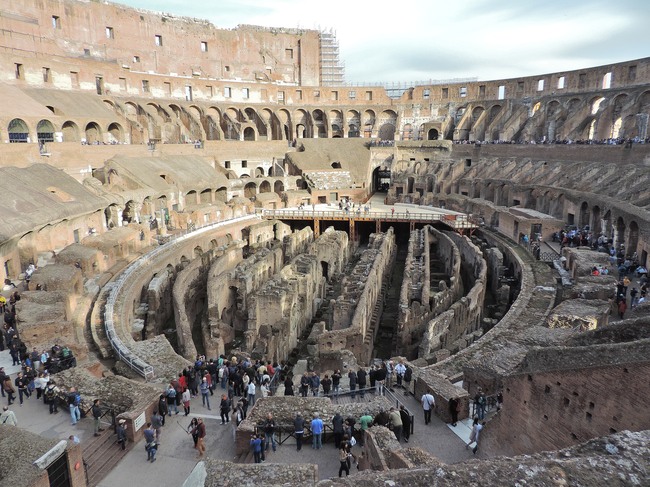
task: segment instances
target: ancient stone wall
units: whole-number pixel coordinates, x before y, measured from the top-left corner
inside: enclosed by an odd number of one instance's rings
[[[285,263],[289,262],[299,254],[307,252],[314,239],[313,231],[308,227],[307,227],[295,232],[284,235],[282,239],[283,251],[285,258]]]
[[[452,304],[462,296],[463,284],[460,273],[461,267],[460,251],[448,236],[428,225],[424,230],[411,232],[420,238],[410,240],[400,298],[399,323],[401,346],[400,353],[411,358],[422,339],[424,331],[431,319],[447,311]],[[443,265],[443,276],[438,273],[431,277],[431,260],[440,261]],[[440,336],[440,326],[436,325],[431,332],[429,344],[435,335]],[[421,294],[421,299],[412,296],[414,288]],[[429,350],[425,355],[435,346],[429,345]]]
[[[331,331],[322,335],[318,339],[318,345],[319,353],[327,353],[337,350],[346,349],[352,351],[360,363],[367,363],[371,357],[374,340],[375,329],[374,324],[376,320],[373,316],[378,299],[383,299],[383,280],[393,265],[395,256],[395,236],[391,227],[385,234],[371,234],[368,248],[362,252],[360,259],[349,274],[343,278],[342,289],[333,308]]]
[[[589,347],[547,347],[534,350],[528,353],[521,372],[504,378],[504,410],[488,426],[484,440],[484,447],[491,449],[496,453],[508,455],[558,449],[596,437],[624,430],[638,431],[648,428],[650,424],[645,405],[648,389],[647,381],[638,380],[650,373],[650,342],[646,339],[631,343],[596,345]]]
[[[459,253],[459,280],[462,275],[463,286],[467,289],[466,294],[438,316],[428,322],[426,331],[419,347],[419,357],[425,357],[441,348],[448,349],[452,354],[466,347],[478,338],[482,332],[480,328],[486,290],[487,274],[487,266],[480,249],[473,244],[468,238],[459,236],[451,232],[446,232],[447,237],[453,242],[453,246]]]

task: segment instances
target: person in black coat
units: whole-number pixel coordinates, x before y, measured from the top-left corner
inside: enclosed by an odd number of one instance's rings
[[[165,423],[165,418],[168,413],[168,406],[166,398],[163,394],[161,394],[159,399],[158,406],[158,410],[159,412],[162,417],[162,424],[164,427]]]

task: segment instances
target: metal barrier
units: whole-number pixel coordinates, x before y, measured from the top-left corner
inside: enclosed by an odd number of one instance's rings
[[[336,210],[283,210],[257,209],[256,212],[266,218],[289,219],[343,219],[366,220],[418,221],[428,221],[432,222],[439,221],[445,222],[451,225],[458,224],[471,225],[467,215],[463,214],[448,214],[435,212],[412,212],[408,210],[402,211],[373,212]]]
[[[104,314],[104,326],[106,335],[117,358],[125,363],[133,370],[147,380],[153,379],[155,375],[153,367],[136,355],[127,347],[118,334],[115,328],[115,304],[125,285],[134,274],[157,257],[169,251],[174,247],[188,239],[224,226],[248,220],[258,219],[258,215],[245,215],[245,216],[229,219],[199,227],[192,231],[185,230],[179,235],[174,236],[171,240],[132,262],[114,283],[106,302]]]

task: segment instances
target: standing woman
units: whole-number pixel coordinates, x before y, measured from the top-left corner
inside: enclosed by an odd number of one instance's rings
[[[185,416],[187,416],[190,414],[191,394],[187,387],[185,387],[182,394],[182,401],[184,409]]]

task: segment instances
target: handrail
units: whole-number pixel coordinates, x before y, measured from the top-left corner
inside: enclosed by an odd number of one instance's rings
[[[131,276],[137,271],[157,257],[182,242],[190,238],[217,228],[250,219],[256,219],[258,215],[246,215],[204,225],[191,231],[186,230],[181,234],[173,236],[169,241],[161,245],[132,262],[119,277],[110,291],[106,302],[104,314],[104,324],[105,332],[110,344],[118,359],[122,361],[138,374],[149,380],[154,378],[154,368],[145,361],[136,355],[127,347],[118,334],[115,328],[115,305],[120,294]]]
[[[408,211],[390,212],[360,212],[340,210],[285,210],[257,209],[256,212],[264,217],[291,218],[303,218],[307,219],[320,218],[344,218],[355,219],[386,220],[446,221],[453,222],[469,222],[468,216],[464,214],[445,214],[429,212],[412,212]]]

